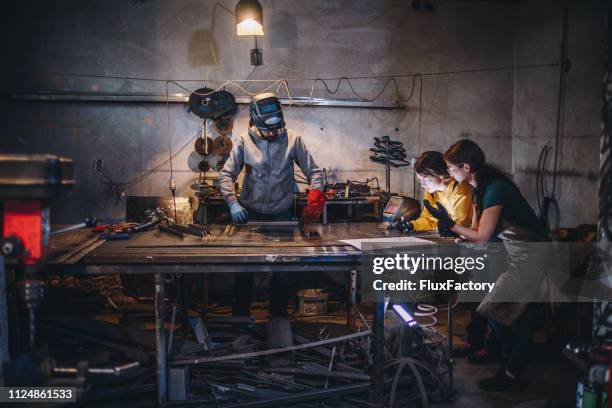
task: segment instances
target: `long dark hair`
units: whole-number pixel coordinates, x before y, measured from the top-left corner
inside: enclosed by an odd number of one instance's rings
[[[495,179],[503,179],[519,191],[517,186],[507,174],[493,166],[486,163],[486,158],[484,153],[480,147],[474,142],[468,139],[463,139],[453,144],[444,154],[444,159],[453,165],[460,166],[464,164],[468,164],[476,179],[476,186],[473,192],[473,199],[476,209],[479,218],[482,214],[482,201],[485,189],[490,182]]]
[[[433,176],[448,178],[450,177],[447,168],[444,158],[444,156],[441,152],[435,151],[426,151],[418,158],[415,164],[415,171],[418,173]]]

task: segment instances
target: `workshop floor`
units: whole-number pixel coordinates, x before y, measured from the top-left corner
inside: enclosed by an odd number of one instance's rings
[[[491,407],[501,408],[512,407],[530,408],[571,407],[575,406],[576,390],[577,382],[580,378],[580,373],[573,364],[557,353],[551,353],[547,346],[543,333],[538,333],[531,351],[529,362],[524,374],[526,389],[521,393],[490,393],[479,390],[478,385],[479,379],[489,377],[495,374],[500,365],[473,365],[468,363],[466,359],[456,359],[455,379],[457,396],[455,402],[436,405],[436,407],[470,408]],[[455,332],[454,341],[456,345],[464,343],[465,329],[469,320],[469,311],[457,311],[454,315]],[[448,333],[447,328],[447,320],[443,313],[439,313],[438,330],[444,334]]]
[[[512,407],[529,408],[562,408],[575,406],[576,390],[577,383],[581,375],[577,368],[568,360],[559,354],[553,352],[546,343],[545,334],[541,331],[536,334],[535,341],[531,351],[529,362],[524,374],[524,380],[527,387],[520,393],[493,393],[481,391],[478,387],[478,381],[482,378],[493,376],[499,367],[499,364],[481,365],[471,365],[464,358],[456,360],[455,385],[457,397],[453,402],[434,405],[441,408],[479,408],[483,407],[508,408]],[[464,344],[465,332],[470,316],[469,311],[455,310],[454,315],[454,345]],[[437,327],[438,331],[446,336],[448,332],[447,316],[445,311],[440,310],[437,315],[438,320]],[[264,305],[260,304],[252,309],[253,316],[260,322],[266,320],[267,311]],[[367,307],[363,307],[362,311],[368,319]],[[334,322],[339,323],[337,315]],[[325,321],[324,317],[321,322]]]
[[[495,364],[489,365],[471,365],[464,359],[457,359],[455,373],[455,388],[457,396],[453,402],[435,405],[435,407],[470,408],[490,407],[503,408],[507,407],[536,408],[561,408],[575,406],[576,384],[580,377],[579,371],[567,360],[558,353],[554,353],[546,342],[543,332],[538,332],[528,365],[524,374],[526,389],[521,393],[489,393],[479,390],[478,385],[479,379],[491,376],[495,373],[499,366]],[[327,316],[304,319],[298,317],[290,307],[289,313],[296,326],[298,321],[314,323],[336,325],[342,329],[345,321],[341,313]],[[455,346],[464,343],[465,329],[469,321],[469,312],[457,310],[454,315],[455,332],[454,339]],[[263,302],[255,302],[251,311],[257,322],[265,322],[267,318],[267,304]],[[447,335],[448,331],[446,312],[441,310],[437,315],[438,319],[437,328],[441,334]],[[361,310],[369,321],[371,315],[364,304]],[[218,310],[222,312],[230,312],[228,307]]]

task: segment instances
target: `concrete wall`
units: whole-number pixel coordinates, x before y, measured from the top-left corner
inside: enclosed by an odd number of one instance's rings
[[[529,46],[530,23],[529,6],[500,2],[438,1],[436,14],[414,13],[410,1],[286,0],[263,0],[266,35],[259,41],[265,64],[254,69],[247,58],[254,39],[236,37],[232,14],[235,1],[106,0],[90,1],[65,0],[56,2],[19,1],[4,5],[1,46],[7,72],[0,81],[1,91],[22,92],[30,91],[165,92],[163,81],[154,81],[50,75],[54,73],[74,73],[126,77],[202,80],[180,83],[191,91],[203,85],[217,87],[222,79],[262,79],[392,75],[443,72],[509,65],[529,58],[514,48]],[[383,184],[383,168],[368,159],[373,136],[388,135],[403,142],[411,156],[430,149],[443,150],[460,137],[469,136],[481,144],[491,161],[508,171],[515,170],[527,192],[533,183],[522,169],[535,165],[534,159],[521,150],[524,132],[519,129],[529,111],[514,96],[522,97],[516,81],[530,81],[509,70],[423,76],[422,112],[419,136],[419,85],[405,110],[293,107],[285,111],[289,127],[302,134],[320,166],[327,168],[331,180],[360,180],[377,175]],[[116,181],[128,181],[168,159],[167,110],[164,104],[28,102],[3,102],[0,117],[3,131],[0,150],[14,152],[46,152],[70,156],[77,161],[78,186],[53,209],[53,222],[74,222],[89,214],[122,216],[125,201],[109,199],[91,167],[95,158],[104,159],[106,172]],[[170,133],[174,153],[184,146],[173,161],[180,194],[191,195],[190,185],[197,176],[192,144],[202,122],[181,104],[170,105]],[[167,164],[127,191],[131,195],[168,195],[169,168]],[[595,216],[568,193],[567,222],[594,222]],[[392,190],[412,195],[412,173],[406,168],[392,173]],[[575,82],[577,101],[598,98],[596,87],[581,87],[582,82],[598,82],[600,76],[589,77],[586,71]],[[590,125],[598,120],[590,107],[581,111],[581,126],[573,134],[597,138]],[[353,80],[354,88],[363,96],[374,96],[386,80]],[[336,96],[327,94],[319,82],[313,95],[320,97],[353,97],[345,82]],[[543,93],[554,93],[555,71],[537,71],[553,84],[539,80]],[[242,105],[235,120],[234,133],[245,132],[248,114]],[[291,81],[292,95],[306,96],[312,81]],[[406,78],[398,82],[403,97],[409,94],[413,80]],[[379,100],[394,101],[396,97],[391,85]],[[240,83],[254,93],[264,85],[257,83]],[[598,40],[597,33],[584,31],[584,40]],[[598,153],[585,145],[581,158]],[[514,147],[526,160],[521,162],[511,153]],[[541,39],[544,49],[556,38]],[[528,21],[515,23],[516,12]],[[544,100],[541,107],[549,110],[552,101]],[[237,95],[243,93],[237,88],[228,88]],[[548,62],[554,55],[537,58]],[[172,84],[169,92],[182,91]]]
[[[542,1],[525,2],[518,10],[516,17],[515,46],[515,61],[517,65],[525,65],[560,61],[562,32],[563,8],[567,7],[568,13],[567,28],[567,52],[572,64],[563,85],[565,96],[561,111],[559,131],[557,194],[560,210],[559,224],[563,226],[574,226],[581,223],[596,224],[598,200],[599,137],[600,129],[601,90],[604,67],[605,22],[602,1]],[[536,209],[536,167],[541,149],[547,144],[555,146],[559,84],[559,69],[534,69],[516,70],[514,76],[513,141],[513,175],[524,194]],[[552,190],[552,174],[548,174],[547,183]],[[550,162],[549,171],[553,170],[554,156]],[[552,223],[555,217],[551,214]]]

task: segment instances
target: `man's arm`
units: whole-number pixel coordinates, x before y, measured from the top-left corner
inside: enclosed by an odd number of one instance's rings
[[[312,190],[318,190],[323,191],[324,189],[323,175],[321,170],[318,166],[309,152],[300,136],[297,136],[295,144],[296,154],[295,161],[299,167],[308,179]]]
[[[241,137],[237,137],[234,141],[233,146],[228,158],[220,172],[219,181],[219,186],[225,201],[228,205],[237,201],[237,199],[234,184],[243,166],[244,161],[243,153],[244,155],[244,142]]]

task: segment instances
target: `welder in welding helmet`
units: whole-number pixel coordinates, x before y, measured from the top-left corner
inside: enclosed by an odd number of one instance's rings
[[[252,98],[249,109],[250,117],[250,126],[255,126],[258,130],[262,138],[270,141],[274,141],[278,135],[284,130],[285,126],[284,118],[280,102],[274,93],[269,92],[257,95]]]
[[[265,93],[253,97],[249,107],[250,125],[245,134],[237,134],[232,138],[233,144],[232,149],[219,175],[219,187],[228,206],[233,223],[243,223],[253,221],[273,222],[278,221],[291,221],[294,217],[295,165],[300,169],[309,182],[308,204],[302,211],[300,221],[304,224],[319,223],[325,205],[324,182],[323,174],[300,135],[286,128],[280,103],[275,94]],[[288,273],[274,272],[270,284],[270,315],[287,317],[287,305],[293,285],[290,284]],[[254,290],[253,273],[237,273],[235,279],[235,292],[232,313],[236,316],[250,315],[250,308]],[[236,189],[236,181],[243,172],[242,188],[238,195]]]

